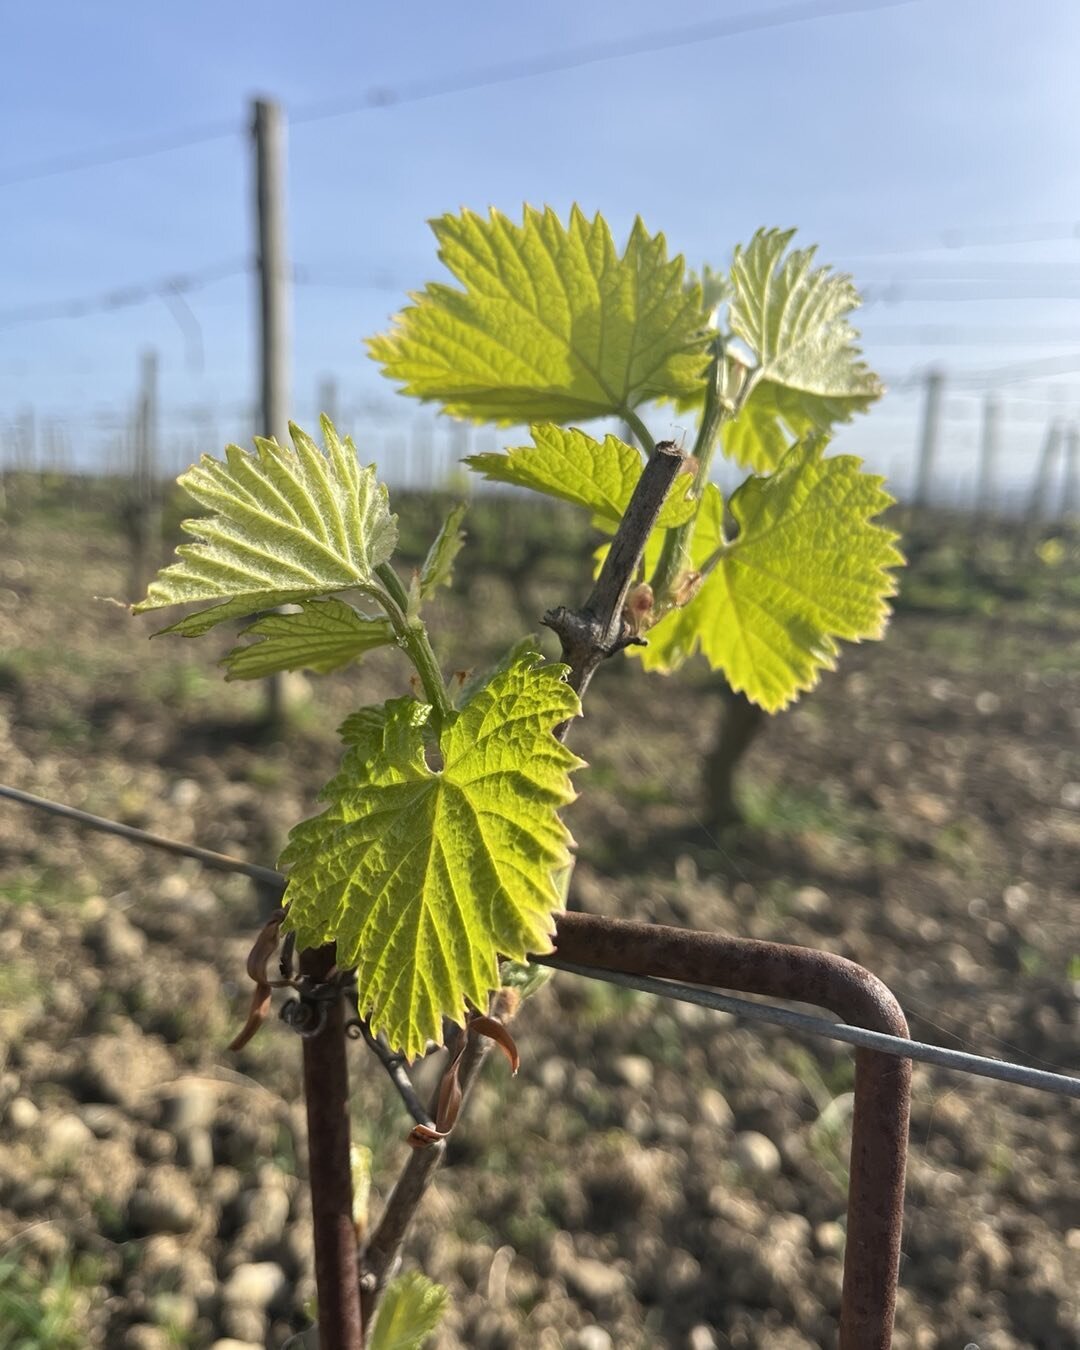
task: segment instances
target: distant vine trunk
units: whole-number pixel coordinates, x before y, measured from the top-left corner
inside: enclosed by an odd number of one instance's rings
[[[748,750],[767,720],[768,714],[744,695],[731,689],[726,681],[721,681],[719,687],[723,705],[715,741],[705,757],[703,767],[703,805],[707,824],[714,828],[721,828],[742,821],[742,814],[735,797],[736,773]]]

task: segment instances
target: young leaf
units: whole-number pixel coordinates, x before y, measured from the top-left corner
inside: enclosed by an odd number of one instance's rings
[[[759,362],[761,377],[738,417],[723,428],[724,453],[741,464],[759,471],[771,470],[779,463],[791,441],[813,430],[824,431],[866,409],[884,392],[877,376],[862,362],[857,333],[846,318],[861,301],[849,276],[832,272],[828,267],[813,268],[815,249],[786,251],[795,231],[759,230],[746,248],[737,248],[732,268],[733,293],[729,309],[730,330],[748,346]]]
[[[482,453],[466,458],[466,464],[489,480],[511,483],[584,507],[591,512],[598,527],[613,530],[618,527],[642,471],[641,453],[611,434],[601,442],[574,428],[563,428],[547,423],[531,427],[533,446],[508,449],[507,453]],[[666,529],[692,517],[697,503],[685,497],[692,480],[689,475],[679,475],[657,523]]]
[[[838,638],[857,640],[880,637],[889,612],[887,597],[895,593],[895,583],[887,569],[904,562],[894,545],[896,534],[871,520],[893,502],[879,477],[860,472],[860,461],[852,456],[823,457],[823,443],[808,442],[794,446],[771,477],[750,477],[730,500],[730,510],[740,530],[732,543],[723,542],[723,501],[712,484],[704,496],[693,542],[693,564],[708,574],[692,600],[651,629],[641,658],[648,668],[673,670],[699,646],[713,668],[722,669],[733,688],[773,713],[816,684],[821,670],[834,668]]]
[[[436,1328],[446,1308],[449,1296],[446,1288],[433,1282],[418,1272],[410,1272],[395,1279],[386,1289],[369,1342],[369,1350],[419,1350]]]
[[[453,703],[456,708],[461,709],[485,686],[492,683],[497,675],[504,673],[521,660],[527,657],[534,659],[539,640],[537,634],[533,633],[519,638],[494,661],[488,666],[466,672],[461,672],[460,685],[453,691]]]
[[[590,221],[574,206],[567,228],[552,211],[526,207],[520,227],[493,209],[488,219],[467,211],[432,221],[440,257],[464,289],[432,283],[399,315],[391,332],[369,341],[370,352],[409,395],[441,403],[450,414],[478,421],[513,423],[540,421],[568,422],[627,413],[651,399],[688,396],[702,380],[707,317],[699,283],[685,284],[682,256],[669,260],[663,235],[650,236],[640,220],[635,221],[625,253],[618,255],[607,223],[599,215]]]
[[[344,666],[367,651],[395,642],[395,633],[388,619],[363,617],[346,603],[332,597],[326,599],[302,601],[302,612],[266,615],[242,631],[241,636],[255,635],[259,641],[236,647],[223,658],[227,681],[263,678],[276,672],[308,669],[324,674]]]
[[[351,439],[340,440],[330,420],[322,418],[325,452],[298,427],[290,426],[294,449],[257,437],[255,454],[229,445],[224,463],[205,455],[178,480],[198,504],[216,514],[184,522],[182,528],[199,542],[178,547],[181,560],[162,571],[134,613],[179,604],[219,601],[164,630],[194,637],[223,621],[335,591],[375,586],[373,571],[390,558],[397,540],[396,517],[390,515],[385,487],[377,482],[374,466],[361,469]]]
[[[462,1022],[468,1005],[485,1012],[488,994],[499,987],[498,956],[523,959],[528,952],[549,951],[553,912],[561,905],[553,874],[568,865],[570,836],[556,812],[574,799],[569,774],[582,763],[551,735],[555,726],[580,711],[577,696],[564,681],[564,666],[541,665],[533,652],[491,679],[445,727],[437,742],[442,768],[433,770],[427,760],[429,706],[406,697],[360,712],[341,727],[347,747],[341,770],[322,795],[330,804],[322,815],[296,826],[281,861],[289,868],[286,923],[302,948],[335,941],[340,966],[356,966],[360,1013],[411,1059],[440,1036],[443,1016]]]
[[[453,564],[465,541],[465,533],[459,528],[467,509],[467,503],[457,503],[449,512],[436,538],[430,548],[420,571],[418,584],[420,600],[425,599],[441,585],[451,585]]]

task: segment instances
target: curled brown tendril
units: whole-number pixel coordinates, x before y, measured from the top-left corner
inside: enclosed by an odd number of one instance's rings
[[[285,909],[278,909],[267,921],[259,932],[247,959],[246,967],[248,975],[255,984],[247,1018],[242,1029],[227,1047],[231,1051],[238,1051],[250,1041],[266,1019],[270,1011],[272,989],[292,982],[283,975],[282,980],[270,980],[268,973],[268,965],[278,948],[280,927],[285,917]]]
[[[434,1126],[418,1122],[410,1132],[407,1141],[413,1148],[423,1149],[447,1138],[457,1121],[463,1101],[463,1092],[460,1080],[461,1065],[468,1045],[478,1036],[486,1037],[498,1045],[508,1059],[513,1074],[518,1073],[520,1058],[515,1042],[505,1025],[495,1017],[474,1013],[468,1016],[465,1027],[456,1037],[454,1049],[440,1083]]]

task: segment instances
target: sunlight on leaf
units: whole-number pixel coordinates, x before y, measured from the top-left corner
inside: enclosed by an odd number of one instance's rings
[[[825,267],[813,268],[815,248],[786,252],[795,231],[759,230],[746,248],[737,248],[731,272],[733,290],[728,317],[732,332],[747,345],[761,367],[761,378],[738,417],[723,427],[723,452],[742,465],[760,471],[774,469],[792,442],[812,431],[824,431],[866,409],[884,392],[880,381],[861,358],[857,331],[848,323],[848,316],[861,302],[851,278]]]
[[[575,798],[569,776],[582,762],[553,737],[554,726],[579,712],[578,698],[564,680],[565,667],[539,664],[534,652],[493,677],[447,725],[438,741],[441,769],[428,764],[430,707],[407,697],[349,717],[341,730],[347,748],[341,771],[322,794],[330,804],[323,814],[296,827],[281,861],[289,869],[286,928],[295,931],[300,948],[336,941],[340,966],[356,966],[360,1013],[411,1059],[440,1037],[443,1016],[462,1023],[468,1006],[486,1012],[488,994],[500,987],[498,958],[550,951],[554,912],[561,906],[554,875],[569,864],[570,835],[556,812]]]
[[[889,569],[904,562],[895,547],[896,534],[872,519],[893,503],[879,477],[861,472],[859,459],[851,456],[824,457],[822,444],[814,442],[794,446],[772,476],[748,478],[729,504],[739,532],[731,544],[723,543],[723,498],[712,484],[705,495],[693,543],[693,564],[700,569],[717,560],[693,599],[652,628],[640,657],[646,667],[670,672],[699,647],[713,668],[722,670],[732,687],[773,713],[816,684],[822,670],[835,667],[838,639],[857,640],[880,637],[890,611],[886,600],[897,589]]]
[[[199,505],[215,514],[184,522],[182,528],[198,541],[176,549],[181,560],[163,570],[149,588],[147,598],[133,607],[135,614],[172,605],[212,601],[220,603],[187,617],[164,631],[195,637],[223,621],[335,591],[374,587],[374,569],[391,558],[397,539],[396,518],[390,514],[386,489],[377,480],[374,467],[361,468],[351,439],[340,440],[329,418],[322,418],[325,451],[296,426],[291,426],[292,448],[257,437],[255,454],[234,445],[226,448],[226,462],[205,455],[177,481]]]
[[[417,1272],[410,1272],[395,1279],[385,1292],[369,1342],[369,1350],[420,1350],[443,1316],[449,1300],[448,1290]]]
[[[640,220],[635,221],[625,252],[619,257],[607,223],[599,215],[591,221],[575,206],[565,227],[553,211],[526,207],[522,226],[493,209],[486,219],[468,210],[432,221],[441,258],[463,289],[432,282],[397,318],[390,332],[369,341],[371,354],[408,394],[439,403],[454,416],[505,423],[541,421],[569,422],[625,413],[654,399],[686,397],[702,381],[708,315],[698,282],[686,283],[683,258],[669,260],[663,235],[649,235]]]
[[[268,614],[242,631],[241,636],[252,636],[260,640],[235,648],[223,658],[228,681],[262,678],[278,672],[306,669],[325,674],[346,665],[367,651],[394,643],[394,629],[388,619],[363,617],[345,602],[332,598],[304,601],[300,613]]]
[[[549,423],[531,427],[533,446],[512,448],[503,453],[483,453],[469,457],[465,463],[490,481],[511,483],[581,506],[591,512],[599,528],[616,530],[644,468],[640,452],[611,434],[599,442],[576,428],[565,429]],[[691,518],[696,504],[685,497],[692,481],[689,473],[678,476],[662,509],[658,524],[666,528]]]

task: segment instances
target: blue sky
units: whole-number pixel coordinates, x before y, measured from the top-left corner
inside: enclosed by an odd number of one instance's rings
[[[72,318],[14,322],[20,310],[243,261],[253,252],[247,102],[257,92],[280,99],[289,114],[289,230],[292,259],[308,282],[294,290],[294,410],[310,420],[320,377],[335,376],[344,415],[376,455],[388,436],[408,435],[417,418],[364,357],[361,338],[383,328],[405,293],[434,274],[427,217],[464,205],[518,212],[522,201],[604,211],[619,236],[638,212],[693,264],[722,262],[760,224],[793,225],[869,289],[860,320],[868,356],[894,388],[879,411],[843,433],[841,444],[904,482],[918,426],[917,371],[938,360],[951,372],[941,486],[959,482],[972,465],[984,372],[1006,367],[1006,454],[1018,477],[1032,464],[1048,415],[1080,411],[1080,235],[1069,233],[1080,216],[1076,54],[1080,49],[1080,5],[1070,0],[928,0],[791,24],[334,118],[302,120],[320,105],[467,75],[477,69],[610,40],[667,36],[688,25],[796,7],[739,0],[600,3],[371,5],[270,0],[167,5],[42,3],[7,7],[0,163],[4,246],[0,256],[0,427],[32,406],[39,424],[64,425],[81,458],[99,455],[132,402],[140,350],[159,350],[165,435],[177,456],[250,433],[245,411],[255,391],[252,278],[240,272],[188,294],[202,353],[163,300]],[[8,180],[59,157],[210,126],[236,130],[184,149],[16,182]],[[1054,376],[1017,381],[1016,365],[1062,359]]]

